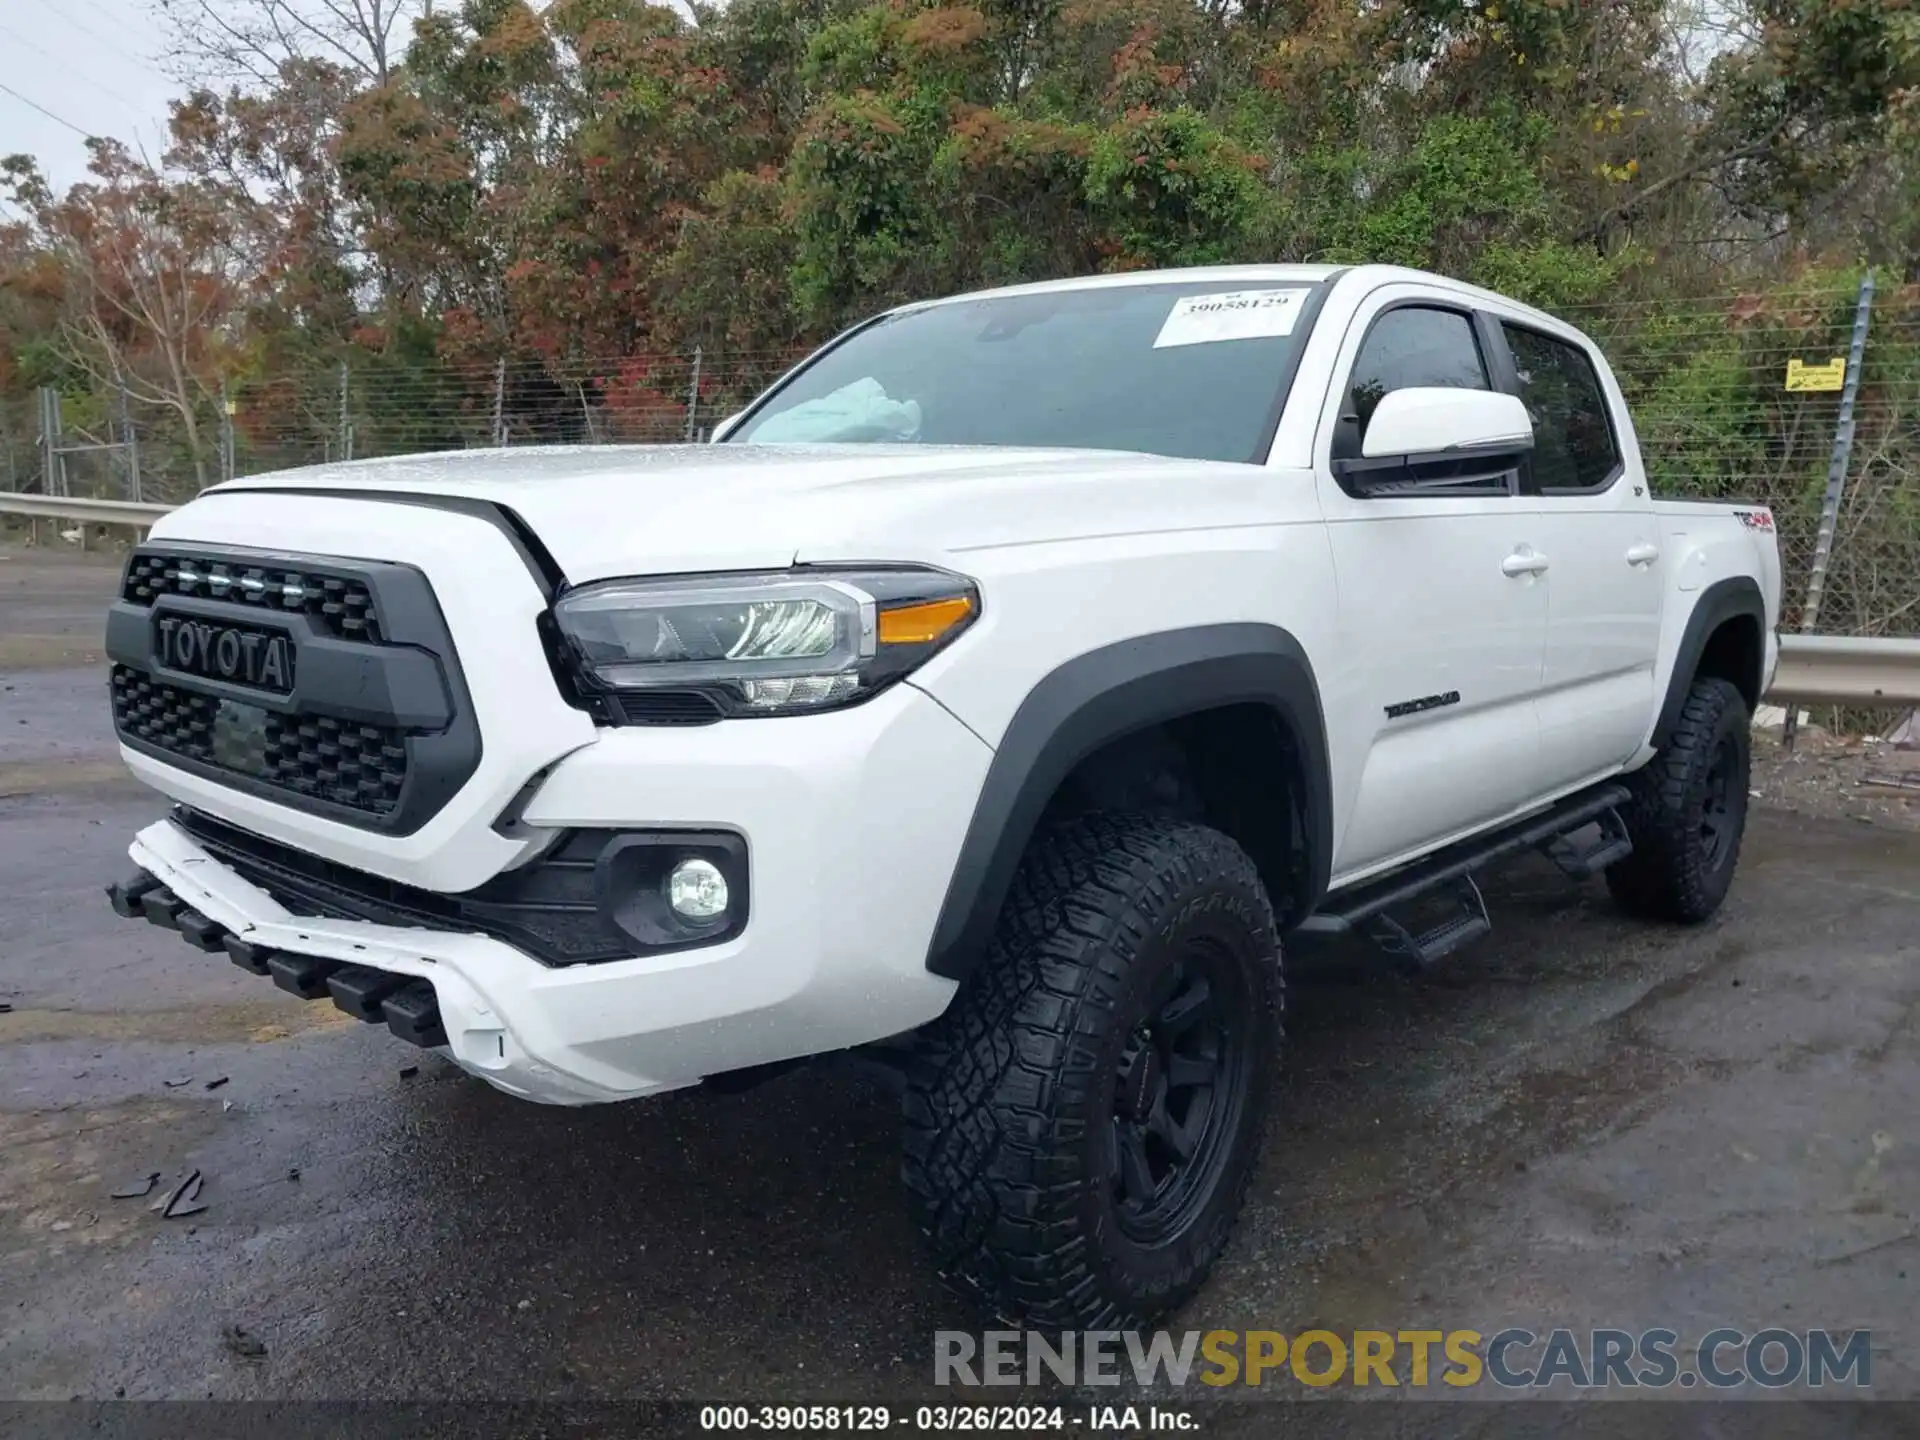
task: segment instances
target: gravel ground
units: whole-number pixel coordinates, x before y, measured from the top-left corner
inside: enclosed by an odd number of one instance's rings
[[[983,1325],[929,1277],[896,1200],[896,1100],[870,1076],[838,1067],[796,1072],[744,1096],[679,1093],[655,1102],[568,1112],[517,1103],[321,1003],[306,1006],[159,931],[113,918],[99,887],[123,868],[127,837],[161,808],[118,769],[103,709],[97,648],[98,608],[113,578],[97,559],[0,558],[0,964],[0,1227],[0,1398],[443,1399],[952,1400],[931,1387],[933,1331]],[[1347,950],[1295,956],[1285,1083],[1244,1223],[1214,1282],[1175,1324],[1184,1329],[1672,1327],[1693,1342],[1715,1325],[1872,1328],[1874,1397],[1920,1400],[1920,846],[1909,801],[1876,811],[1856,789],[1880,758],[1803,746],[1797,759],[1766,759],[1740,880],[1722,918],[1686,933],[1626,922],[1595,885],[1573,886],[1529,860],[1488,887],[1497,933],[1432,973],[1409,977]],[[133,1177],[202,1172],[204,1213],[173,1221],[108,1192]]]
[[[1777,733],[1756,736],[1754,786],[1763,804],[1801,816],[1920,831],[1920,750],[1893,747],[1875,736],[1837,736],[1820,728],[1801,728],[1790,751],[1783,746]]]

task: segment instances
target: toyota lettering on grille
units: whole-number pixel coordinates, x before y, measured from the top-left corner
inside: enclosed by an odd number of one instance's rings
[[[251,688],[284,694],[292,690],[295,654],[290,638],[282,632],[175,616],[161,616],[155,621],[154,658],[163,667],[187,675],[219,680]]]

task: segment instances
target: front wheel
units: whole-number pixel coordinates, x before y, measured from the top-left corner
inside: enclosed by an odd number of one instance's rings
[[[1711,917],[1725,900],[1735,872],[1748,810],[1751,763],[1750,720],[1743,695],[1726,679],[1696,679],[1666,746],[1630,780],[1634,793],[1624,817],[1634,851],[1605,872],[1609,889],[1621,907],[1636,916],[1697,924]]]
[[[1251,860],[1224,834],[1188,822],[1094,815],[1038,839],[1024,863],[986,957],[922,1042],[909,1078],[904,1176],[916,1219],[944,1277],[994,1313],[1051,1329],[1125,1329],[1145,1326],[1195,1293],[1224,1249],[1255,1163],[1278,1046],[1282,995],[1279,951],[1270,904]]]

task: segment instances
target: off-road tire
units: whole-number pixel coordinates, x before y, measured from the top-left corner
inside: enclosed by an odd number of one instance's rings
[[[903,1177],[915,1220],[947,1282],[996,1316],[1048,1329],[1128,1329],[1150,1324],[1196,1292],[1227,1243],[1256,1161],[1281,1039],[1282,969],[1273,911],[1253,863],[1232,839],[1207,827],[1179,821],[1109,814],[1082,817],[1036,838],[1019,871],[987,952],[943,1016],[924,1033],[908,1067]],[[1229,999],[1245,1022],[1239,1031],[1219,1020],[1221,1070],[1219,1118],[1174,1127],[1215,1137],[1205,1184],[1197,1161],[1184,1210],[1167,1199],[1177,1231],[1155,1242],[1144,1195],[1177,1185],[1180,1163],[1156,1138],[1143,1141],[1171,1168],[1159,1180],[1128,1166],[1120,1153],[1151,1128],[1135,1116],[1147,1106],[1131,1077],[1171,1086],[1176,1058],[1143,1059],[1149,1048],[1190,1043],[1162,1037],[1161,1023],[1191,990],[1196,972],[1220,985],[1222,1014]],[[1176,1104],[1161,1089],[1161,1119]],[[1187,1089],[1189,1119],[1202,1090]]]
[[[1631,855],[1606,869],[1606,882],[1615,901],[1628,913],[1644,918],[1697,925],[1711,917],[1726,898],[1737,864],[1748,807],[1751,761],[1750,719],[1744,698],[1735,686],[1724,679],[1702,678],[1693,683],[1671,736],[1657,755],[1629,780],[1634,794],[1623,816],[1633,847]],[[1717,792],[1723,802],[1713,843],[1708,843],[1706,816]]]

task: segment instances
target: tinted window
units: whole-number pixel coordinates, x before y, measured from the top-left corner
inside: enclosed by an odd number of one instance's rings
[[[1086,288],[958,301],[889,316],[826,353],[770,398],[726,443],[904,443],[1092,448],[1236,462],[1263,460],[1275,408],[1307,330],[1308,285],[1278,281],[1215,281]]]
[[[1534,423],[1535,445],[1531,463],[1536,482],[1544,490],[1590,489],[1604,485],[1614,473],[1620,458],[1597,373],[1583,349],[1535,332],[1508,326],[1503,329],[1518,375],[1520,393]]]
[[[1363,432],[1380,400],[1391,391],[1420,387],[1490,389],[1490,384],[1470,320],[1458,312],[1408,306],[1386,312],[1374,322],[1357,357],[1351,379],[1351,402]]]

